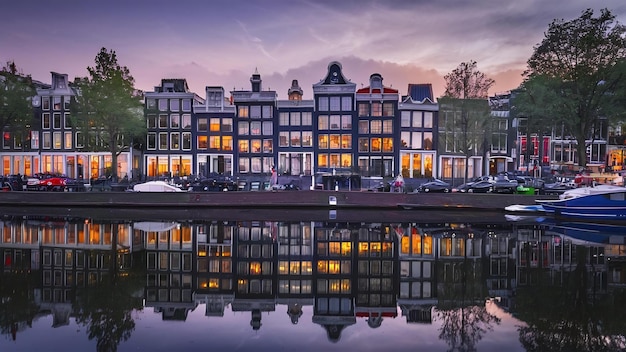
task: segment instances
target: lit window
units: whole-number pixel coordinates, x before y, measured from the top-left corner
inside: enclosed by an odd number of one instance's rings
[[[210,121],[210,131],[215,132],[219,132],[220,130],[220,119],[218,118],[211,118]]]
[[[249,141],[247,140],[240,140],[239,143],[239,152],[244,153],[249,153]]]
[[[382,131],[382,121],[380,120],[372,120],[371,123],[371,133],[374,134],[380,134]]]
[[[382,104],[379,102],[372,102],[371,107],[371,116],[382,116]]]
[[[67,149],[72,149],[73,144],[72,137],[73,137],[72,132],[64,132],[64,148]]]
[[[223,118],[222,120],[222,124],[221,128],[222,132],[232,132],[233,130],[233,123],[232,118]]]

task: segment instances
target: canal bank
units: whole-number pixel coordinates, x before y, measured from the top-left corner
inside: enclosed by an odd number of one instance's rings
[[[124,192],[0,192],[0,206],[5,207],[88,207],[95,208],[100,207],[121,209],[126,208],[252,208],[280,208],[303,209],[311,208],[350,209],[463,209],[501,211],[507,206],[514,204],[530,205],[535,203],[537,199],[555,199],[555,196],[547,196],[511,194],[424,193],[404,193],[312,190],[304,191],[217,192],[144,193]]]

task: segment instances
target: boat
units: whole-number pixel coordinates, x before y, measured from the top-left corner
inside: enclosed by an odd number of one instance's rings
[[[564,197],[558,200],[536,200],[536,202],[542,206],[546,214],[553,214],[554,216],[578,219],[588,219],[618,221],[626,221],[626,188],[620,187],[609,189],[605,187],[593,187],[597,189],[594,191],[590,188],[585,192],[580,192],[572,194],[568,197]]]
[[[618,192],[626,190],[626,188],[620,186],[610,185],[600,184],[602,185],[598,185],[591,187],[581,187],[568,190],[559,195],[559,199],[566,199],[596,194],[602,194],[614,192]]]
[[[177,187],[169,184],[163,181],[149,181],[144,183],[138,184],[133,187],[133,192],[185,192]]]
[[[516,204],[514,205],[510,205],[506,207],[505,206],[505,211],[509,212],[520,213],[539,213],[544,212],[543,206],[540,204],[526,205],[520,204]]]

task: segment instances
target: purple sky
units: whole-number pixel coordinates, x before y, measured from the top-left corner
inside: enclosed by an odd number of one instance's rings
[[[20,0],[3,3],[0,25],[0,62],[14,61],[23,72],[42,82],[50,83],[50,71],[68,74],[70,78],[88,75],[87,66],[92,66],[100,47],[116,50],[119,64],[128,66],[138,89],[151,91],[164,78],[186,78],[191,90],[204,97],[204,86],[222,86],[228,91],[234,89],[250,89],[249,76],[257,69],[263,80],[263,89],[277,90],[279,99],[286,99],[291,80],[298,79],[306,100],[312,98],[312,85],[322,80],[330,61],[341,61],[346,78],[366,87],[371,73],[381,73],[385,86],[391,86],[406,94],[408,83],[433,83],[436,98],[444,92],[443,76],[465,61],[475,60],[480,70],[497,82],[491,93],[517,88],[534,46],[542,40],[549,24],[555,18],[569,20],[579,17],[583,10],[609,8],[621,24],[626,24],[626,2],[622,0],[576,0],[560,1],[530,0],[446,0],[442,1],[404,0],[274,0],[254,1],[232,0],[114,0],[100,1],[78,0]]]

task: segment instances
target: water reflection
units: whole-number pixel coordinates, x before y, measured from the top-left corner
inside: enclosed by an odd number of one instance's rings
[[[20,335],[32,336],[33,322],[44,316],[52,317],[52,329],[75,324],[82,327],[97,351],[116,351],[133,339],[137,313],[149,308],[160,315],[161,321],[186,322],[197,307],[203,307],[205,319],[224,319],[227,311],[247,316],[237,322],[256,332],[263,330],[268,315],[287,311],[281,319],[289,325],[300,325],[303,318],[324,329],[327,340],[343,348],[355,347],[354,339],[342,341],[347,331],[359,329],[359,339],[367,341],[389,320],[402,319],[404,335],[410,333],[410,325],[437,325],[438,332],[428,338],[442,342],[445,351],[478,351],[483,339],[495,333],[503,318],[488,307],[495,305],[517,318],[518,341],[501,343],[492,350],[563,351],[618,351],[626,348],[626,294],[624,230],[620,227],[556,222],[540,218],[484,223],[439,222],[287,221],[246,220],[242,221],[116,221],[79,217],[5,216],[1,224],[0,327],[6,341],[20,342]],[[400,351],[424,346],[424,341],[400,339],[387,343]],[[315,351],[322,346],[319,340],[308,347]],[[367,329],[355,326],[360,319],[365,322]],[[264,342],[269,349],[276,342]],[[148,343],[144,348],[158,348]]]

